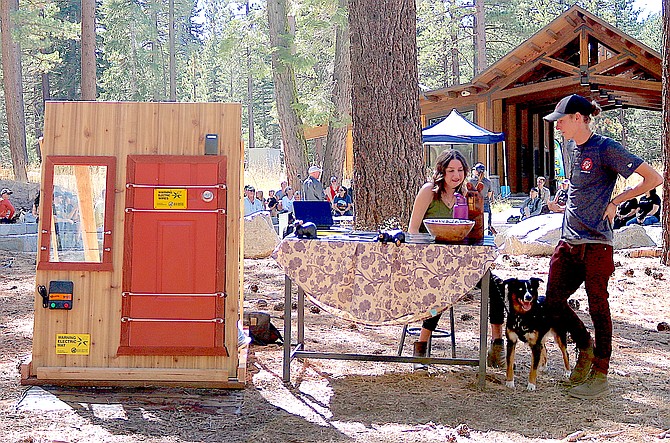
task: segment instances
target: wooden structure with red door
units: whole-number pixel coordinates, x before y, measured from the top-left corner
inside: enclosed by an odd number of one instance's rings
[[[152,103],[48,102],[45,115],[42,180],[33,349],[32,359],[21,367],[22,384],[103,385],[137,386],[150,385],[239,388],[245,384],[246,356],[238,350],[238,323],[241,307],[241,176],[243,164],[240,105],[216,103]]]

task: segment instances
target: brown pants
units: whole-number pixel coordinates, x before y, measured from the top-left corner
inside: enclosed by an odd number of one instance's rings
[[[568,298],[584,283],[595,334],[595,340],[593,368],[600,372],[607,373],[612,350],[612,323],[608,299],[609,295],[607,289],[608,281],[614,270],[612,246],[600,243],[592,243],[573,245],[561,240],[551,257],[546,296],[547,311],[552,325],[560,325],[570,333],[578,348],[582,349],[588,346],[590,335],[584,324],[567,303]]]

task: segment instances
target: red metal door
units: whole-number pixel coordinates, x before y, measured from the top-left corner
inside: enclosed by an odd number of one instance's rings
[[[121,341],[118,354],[129,355],[227,355],[224,345],[224,334],[226,199],[226,169],[225,156],[129,156],[127,169]]]

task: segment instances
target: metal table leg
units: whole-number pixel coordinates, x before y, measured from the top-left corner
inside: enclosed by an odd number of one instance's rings
[[[488,321],[490,270],[487,271],[482,278],[481,291],[480,323],[479,363],[478,382],[480,387],[485,387],[486,379],[486,366],[487,344]]]
[[[283,350],[284,354],[283,359],[283,382],[286,383],[290,382],[291,345],[292,338],[291,335],[291,309],[292,305],[291,296],[291,279],[285,274],[285,291],[284,314],[284,337]]]

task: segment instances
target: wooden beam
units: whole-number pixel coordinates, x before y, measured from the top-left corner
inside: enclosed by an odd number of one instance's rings
[[[228,374],[226,370],[198,369],[184,369],[172,368],[168,369],[148,368],[103,368],[81,367],[37,367],[37,379],[64,380],[102,380],[113,381],[138,380],[154,381],[158,382],[165,381],[216,381],[221,382],[228,381]]]
[[[545,32],[551,37],[555,40],[557,40],[559,39],[559,35],[557,33],[550,29],[547,29]]]
[[[588,58],[589,54],[588,41],[589,36],[585,28],[583,28],[580,33],[580,38],[579,42],[580,46],[580,66],[588,66],[588,62],[589,62]]]
[[[560,79],[547,81],[529,85],[497,91],[491,94],[492,99],[502,99],[530,94],[534,93],[538,93],[568,86],[579,85],[579,77],[567,77]]]
[[[591,75],[596,74],[601,74],[612,68],[625,62],[630,59],[631,54],[629,52],[625,53],[622,53],[616,56],[611,57],[597,64],[590,67],[589,72]]]
[[[620,77],[597,75],[593,75],[592,80],[596,83],[606,88],[608,86],[614,86],[631,89],[639,89],[651,91],[658,91],[659,95],[662,89],[662,82],[643,80],[637,80]]]
[[[542,57],[540,60],[542,64],[544,64],[567,74],[572,75],[580,75],[580,68],[569,64],[551,57]]]
[[[565,19],[571,26],[575,27],[577,26],[577,22],[569,15],[567,15],[566,14]]]
[[[542,48],[536,44],[531,41],[531,42],[528,43],[528,46],[534,51],[540,53],[538,52],[542,52]]]

